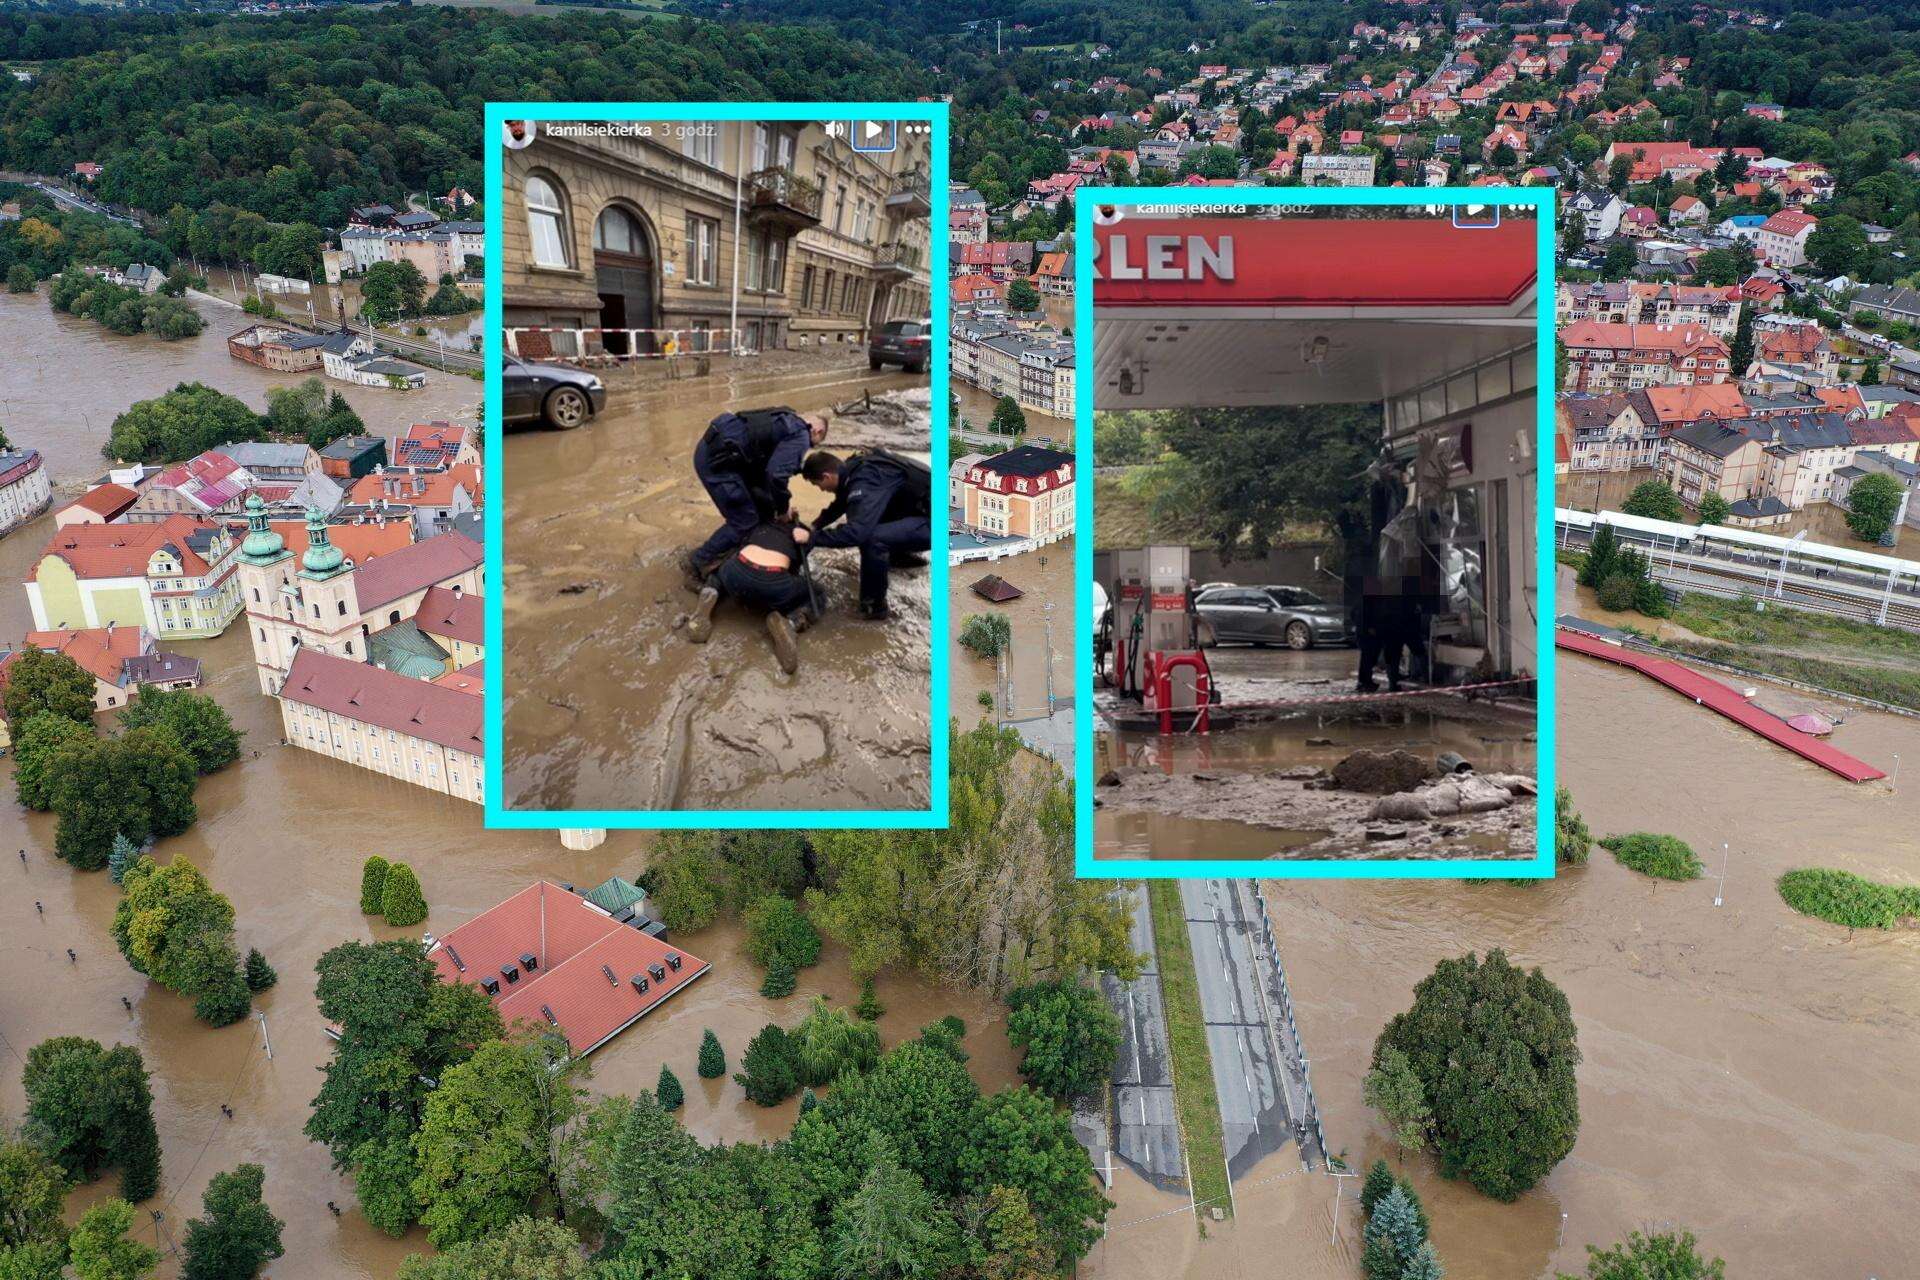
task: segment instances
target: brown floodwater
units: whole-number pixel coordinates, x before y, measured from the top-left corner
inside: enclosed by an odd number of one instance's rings
[[[1049,672],[1056,701],[1073,698],[1076,666],[1074,572],[1075,543],[1071,538],[1042,548],[991,562],[979,561],[952,565],[949,583],[949,615],[953,637],[949,642],[949,693],[954,715],[965,725],[990,714],[995,720],[1046,715]],[[958,644],[957,637],[967,618],[975,614],[1005,616],[1011,628],[1012,643],[1004,682],[1001,660],[981,658]],[[1006,603],[991,603],[972,591],[971,585],[990,573],[1001,577],[1024,591],[1022,598]],[[978,701],[982,692],[995,698],[991,713]],[[1007,684],[1011,684],[1011,705],[1002,694]]]
[[[196,298],[191,304],[209,323],[199,336],[171,343],[146,335],[118,336],[86,319],[54,312],[42,291],[35,295],[0,294],[0,351],[35,353],[32,359],[12,359],[0,384],[0,424],[15,445],[39,448],[57,491],[69,490],[101,475],[108,465],[99,452],[113,419],[137,401],[159,396],[182,382],[200,382],[244,400],[253,410],[264,411],[269,388],[294,386],[313,374],[274,373],[231,357],[226,339],[254,321],[236,308]],[[439,420],[478,424],[482,387],[476,379],[429,370],[424,388],[403,391],[326,381],[329,392],[340,391],[373,432],[391,439],[403,434],[412,423]]]
[[[956,377],[950,381],[951,388],[958,401],[958,415],[966,419],[975,432],[984,432],[996,409],[997,397]],[[1023,408],[1027,426],[1027,440],[1033,442],[1046,438],[1062,448],[1071,449],[1074,435],[1074,424],[1071,420],[1046,414],[1030,408]],[[956,428],[960,425],[957,419],[951,424]]]
[[[1596,835],[1640,829],[1676,834],[1699,849],[1709,877],[1679,885],[1641,878],[1596,847],[1591,864],[1540,884],[1286,882],[1266,886],[1331,1147],[1359,1163],[1390,1153],[1386,1133],[1358,1096],[1374,1037],[1438,959],[1503,945],[1517,962],[1539,966],[1567,991],[1580,1031],[1581,1137],[1569,1158],[1519,1203],[1504,1206],[1438,1177],[1425,1159],[1406,1163],[1429,1204],[1437,1246],[1451,1274],[1513,1280],[1579,1268],[1586,1243],[1607,1243],[1649,1223],[1687,1226],[1737,1274],[1902,1275],[1911,1249],[1901,1220],[1920,1177],[1920,1113],[1910,1104],[1913,1046],[1920,1041],[1920,932],[1855,933],[1794,914],[1779,899],[1772,880],[1794,866],[1833,866],[1885,881],[1920,881],[1920,792],[1846,784],[1631,673],[1568,657],[1560,671],[1560,773]],[[1873,760],[1920,752],[1920,727],[1910,720],[1860,713],[1846,723],[1844,747]],[[1713,907],[1724,841],[1731,844],[1723,908]]]
[[[503,462],[504,761],[507,805],[534,809],[871,809],[923,807],[929,790],[930,571],[896,573],[888,596],[895,616],[878,625],[857,616],[857,551],[823,550],[811,562],[827,606],[823,620],[800,637],[801,669],[786,677],[775,663],[761,618],[721,603],[709,643],[687,641],[682,623],[695,598],[684,588],[675,553],[704,539],[719,519],[690,465],[693,448],[712,417],[725,409],[785,404],[802,413],[925,382],[904,374],[869,372],[863,358],[777,352],[763,363],[717,364],[712,375],[667,382],[656,369],[616,373],[609,409],[573,432],[523,431],[507,437]],[[893,448],[925,450],[927,429],[922,418],[889,438]],[[846,449],[876,442],[844,418],[826,442]],[[826,505],[822,491],[796,479],[795,508],[810,516]]]
[[[259,946],[280,971],[281,983],[259,999],[275,1055],[267,1061],[257,1021],[213,1031],[193,1021],[190,1004],[135,976],[115,949],[109,929],[117,891],[105,874],[76,874],[52,856],[52,819],[4,805],[0,842],[29,850],[24,869],[10,853],[0,872],[14,881],[0,898],[0,961],[12,979],[0,989],[0,1029],[12,1056],[53,1035],[76,1034],[139,1046],[151,1071],[164,1158],[162,1191],[141,1209],[162,1208],[174,1239],[194,1214],[209,1176],[247,1160],[265,1165],[268,1202],[286,1222],[286,1256],[266,1271],[275,1279],[391,1278],[405,1254],[426,1249],[422,1231],[397,1241],[372,1230],[352,1208],[351,1186],[300,1132],[330,1048],[312,997],[313,965],[323,950],[343,940],[407,935],[358,914],[358,863],[370,852],[406,859],[420,875],[433,911],[424,927],[443,933],[541,876],[587,886],[616,871],[631,877],[645,867],[647,836],[617,832],[591,853],[567,852],[549,835],[484,831],[477,808],[301,752],[273,747],[279,730],[270,701],[256,694],[245,637],[237,630],[217,640],[176,646],[206,662],[212,692],[248,733],[249,757],[200,783],[198,824],[159,852],[192,859],[235,904],[241,946]],[[842,948],[830,944],[820,965],[802,972],[798,995],[781,1002],[759,997],[760,971],[741,954],[737,928],[719,926],[675,940],[714,965],[710,974],[591,1059],[596,1093],[651,1088],[664,1061],[687,1085],[687,1127],[707,1142],[784,1137],[797,1104],[763,1110],[746,1102],[737,1084],[697,1079],[694,1062],[702,1029],[712,1026],[728,1050],[730,1067],[764,1021],[797,1022],[813,992],[849,1003],[859,995]],[[889,1045],[950,1012],[967,1021],[970,1068],[985,1089],[1003,1088],[1017,1079],[1000,1005],[986,996],[933,988],[909,976],[888,974],[877,983]],[[17,1060],[0,1074],[0,1114],[18,1116],[24,1103]],[[112,1175],[72,1200],[71,1214],[113,1189]],[[17,631],[20,593],[6,592],[7,626]],[[5,570],[17,569],[19,542],[0,543]],[[11,792],[11,763],[0,764],[0,786]],[[336,1220],[325,1207],[329,1199],[349,1208]],[[142,1237],[155,1238],[151,1219],[142,1219]]]
[[[283,315],[328,325],[360,324],[361,281],[351,277],[336,285],[315,283],[308,293],[266,294]],[[422,316],[386,328],[397,335],[430,343],[442,342],[449,352],[477,352],[484,328],[482,311],[476,310],[461,315],[441,317]],[[231,268],[215,267],[207,271],[210,290],[236,303],[250,292],[248,276]],[[482,296],[479,287],[469,285],[464,291],[477,300]]]

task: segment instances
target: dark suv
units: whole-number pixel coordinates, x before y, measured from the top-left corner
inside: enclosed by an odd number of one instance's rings
[[[605,383],[595,374],[562,365],[529,362],[508,353],[503,360],[502,397],[505,424],[536,422],[561,430],[570,430],[584,424],[604,407],[606,399]]]
[[[929,361],[931,342],[931,321],[918,321],[892,321],[881,326],[870,339],[869,352],[870,369],[878,371],[886,364],[900,365],[908,374],[925,372]]]

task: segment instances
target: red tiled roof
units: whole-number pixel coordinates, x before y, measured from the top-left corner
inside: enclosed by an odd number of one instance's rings
[[[177,555],[187,576],[200,576],[208,570],[205,560],[189,548],[186,538],[195,531],[217,527],[207,520],[175,513],[160,522],[135,524],[75,524],[59,530],[45,546],[41,556],[56,555],[67,561],[77,576],[84,579],[144,577],[154,552],[170,547]],[[36,579],[38,561],[29,573],[28,580]]]
[[[67,505],[74,507],[80,507],[99,515],[107,520],[113,519],[136,501],[138,496],[133,489],[114,483],[107,483],[90,490]]]
[[[302,648],[295,656],[279,695],[295,703],[476,755],[483,751],[483,718],[481,702],[455,690],[411,678],[373,665]]]
[[[482,596],[436,586],[428,589],[413,619],[421,631],[434,636],[443,636],[477,645],[483,642],[484,632],[483,617],[484,609]]]
[[[483,695],[485,682],[485,662],[481,661],[449,672],[433,680],[434,684],[459,691],[474,697]]]
[[[1818,219],[1799,210],[1783,210],[1772,215],[1761,226],[1761,231],[1777,234],[1791,238],[1797,236],[1802,232],[1817,225]]]
[[[398,551],[414,544],[414,524],[410,515],[395,513],[391,518],[354,523],[333,523],[328,526],[328,540],[357,566],[364,566],[377,557]],[[308,536],[304,520],[270,520],[271,529],[282,536],[288,551],[298,558],[308,547]]]
[[[362,610],[369,610],[453,578],[481,564],[484,553],[480,544],[460,533],[450,531],[372,559],[355,570],[356,597]]]
[[[476,985],[489,976],[501,982],[494,1003],[507,1025],[523,1019],[537,1028],[549,1024],[543,1008],[550,1010],[576,1056],[590,1053],[706,971],[708,963],[616,920],[603,910],[557,885],[540,880],[440,938],[430,954],[442,980]],[[502,976],[502,966],[512,966],[520,975],[510,984]],[[648,979],[648,991],[639,992],[631,980],[637,975]],[[531,971],[524,969],[521,956],[531,954],[537,962]],[[659,966],[664,975],[656,980],[648,967]],[[679,969],[669,966],[668,956],[680,957]]]
[[[27,644],[30,648],[43,649],[50,653],[63,653],[109,684],[119,684],[121,668],[128,658],[136,658],[147,651],[147,636],[140,627],[86,627],[70,631],[27,631]]]
[[[1737,383],[1647,387],[1642,392],[1661,426],[1694,421],[1707,416],[1728,419],[1745,417],[1747,407],[1743,392]]]

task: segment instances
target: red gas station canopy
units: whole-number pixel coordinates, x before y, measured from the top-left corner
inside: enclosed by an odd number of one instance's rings
[[[1510,308],[1531,292],[1537,276],[1537,225],[1533,220],[1505,221],[1490,227],[1458,227],[1449,219],[1272,219],[1126,216],[1122,222],[1096,227],[1095,298],[1097,307],[1414,308]]]

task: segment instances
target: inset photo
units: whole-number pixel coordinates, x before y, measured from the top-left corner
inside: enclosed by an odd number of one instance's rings
[[[932,476],[946,467],[945,276],[933,259],[944,238],[944,106],[634,106],[599,118],[555,118],[551,105],[489,106],[497,180],[490,190],[488,267],[499,303],[491,328],[489,420],[500,514],[487,546],[500,586],[496,732],[499,821],[522,826],[930,825],[944,821],[944,680],[931,643],[946,614],[945,522],[934,519]]]
[[[1091,242],[1091,322],[1080,329],[1091,387],[1080,469],[1093,477],[1091,551],[1083,577],[1095,733],[1085,747],[1081,865],[1109,874],[1241,874],[1551,874],[1550,842],[1541,839],[1552,761],[1541,741],[1553,650],[1545,635],[1550,462],[1540,366],[1551,345],[1538,299],[1552,206],[1534,193],[1270,191],[1221,191],[1187,204],[1188,193],[1082,192],[1081,235]]]

